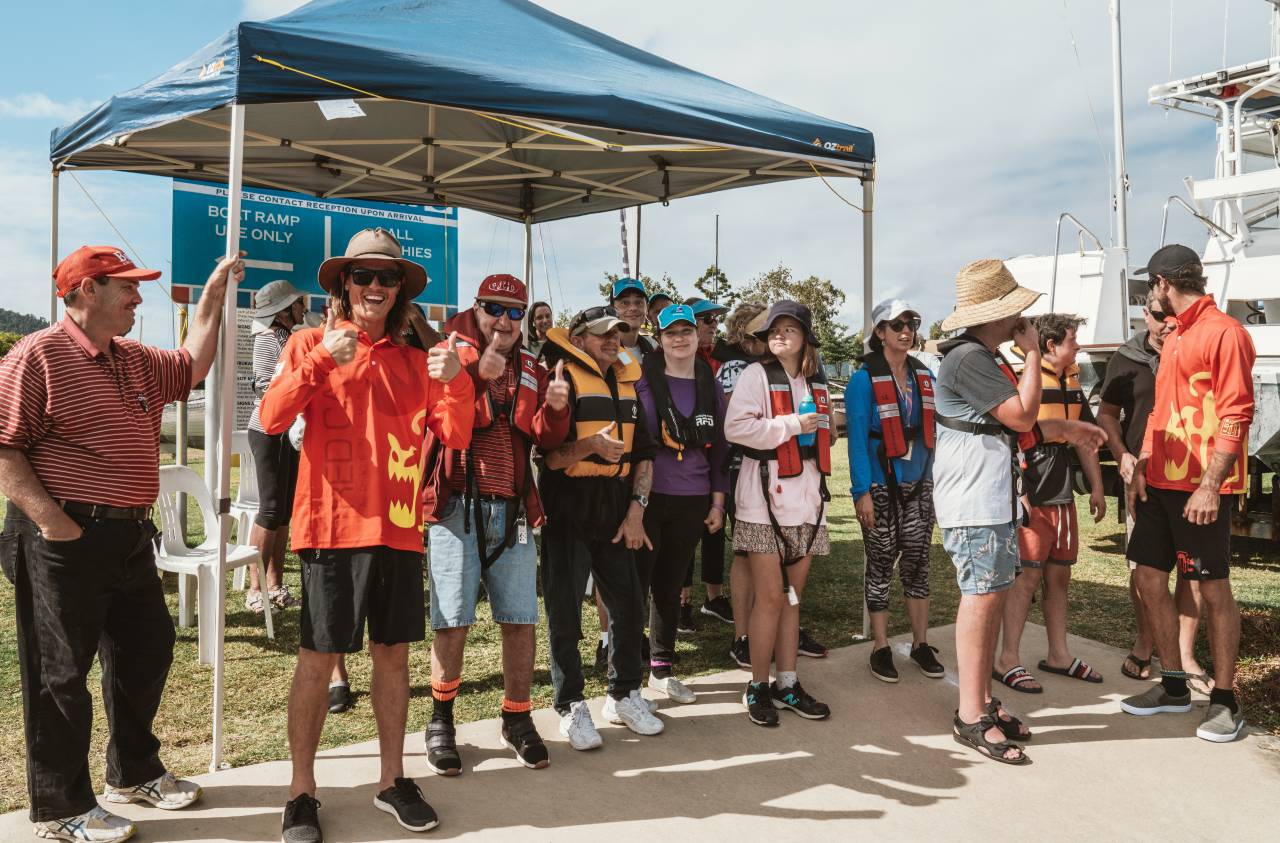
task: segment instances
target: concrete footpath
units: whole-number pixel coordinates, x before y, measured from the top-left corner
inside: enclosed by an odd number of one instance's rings
[[[945,838],[950,841],[1035,840],[1275,840],[1280,823],[1280,741],[1257,734],[1228,745],[1214,745],[1193,737],[1206,703],[1201,697],[1192,713],[1141,718],[1122,713],[1116,701],[1144,687],[1118,672],[1125,652],[1083,639],[1072,639],[1073,650],[1107,677],[1101,686],[1034,671],[1047,691],[1042,695],[996,692],[1034,729],[1030,766],[1014,767],[987,761],[955,743],[950,732],[955,693],[953,669],[944,680],[928,680],[906,657],[910,639],[895,639],[901,681],[893,686],[874,679],[866,665],[870,645],[844,647],[823,660],[801,659],[801,680],[815,696],[831,705],[834,716],[827,722],[808,722],[784,711],[780,728],[768,730],[749,724],[740,701],[747,674],[734,670],[689,682],[700,697],[695,705],[660,704],[666,731],[646,739],[602,721],[598,699],[591,707],[605,742],[599,751],[575,753],[559,735],[554,711],[535,711],[538,728],[551,747],[552,765],[543,771],[526,770],[499,744],[496,720],[467,724],[457,732],[465,773],[453,779],[438,778],[425,769],[420,730],[407,738],[407,768],[443,819],[438,828],[422,836],[406,832],[372,806],[378,767],[376,742],[325,752],[317,766],[325,838],[332,843],[415,840],[560,841],[828,840]],[[272,762],[200,776],[206,795],[192,810],[169,814],[136,806],[113,806],[139,822],[139,841],[279,841],[281,809],[287,798],[288,762]],[[34,840],[24,811],[0,817],[0,841]],[[1044,654],[1044,629],[1030,626],[1022,644],[1026,664],[1033,666]],[[945,666],[955,668],[953,629],[945,626],[930,633]]]

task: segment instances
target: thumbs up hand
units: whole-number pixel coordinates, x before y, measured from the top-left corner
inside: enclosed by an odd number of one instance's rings
[[[351,362],[354,358],[357,346],[357,332],[352,329],[342,329],[337,326],[338,301],[331,299],[325,316],[323,344],[338,365],[341,366]]]
[[[428,353],[428,373],[431,378],[443,383],[448,383],[461,372],[461,366],[456,347],[457,343],[457,332],[453,331],[450,335],[444,348],[438,346],[431,349]]]
[[[505,340],[502,334],[495,332],[493,338],[486,347],[479,360],[478,371],[480,377],[486,381],[491,381],[501,377],[507,366],[507,354],[510,348],[510,342]]]
[[[545,399],[547,404],[552,410],[559,412],[567,408],[570,395],[569,383],[564,374],[564,361],[560,360],[557,364],[547,388]]]
[[[611,463],[618,463],[625,453],[625,443],[621,440],[617,439],[610,435],[617,427],[616,422],[611,422],[608,426],[595,434],[591,438],[591,447],[595,454]]]

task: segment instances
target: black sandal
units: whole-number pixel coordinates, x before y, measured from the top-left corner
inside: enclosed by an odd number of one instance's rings
[[[1033,736],[1032,732],[1020,719],[1005,710],[1006,719],[999,717],[999,710],[1002,706],[1001,700],[993,697],[987,707],[987,714],[996,720],[996,725],[1009,741],[1029,741]]]
[[[954,739],[959,743],[973,749],[980,754],[997,762],[1013,765],[1023,765],[1031,760],[1021,746],[1007,740],[994,744],[985,737],[985,733],[993,727],[999,728],[998,721],[985,714],[975,723],[964,723],[956,711],[953,723]],[[1011,749],[1017,750],[1018,754],[1015,758],[1006,758],[1003,754]]]
[[[440,720],[430,720],[424,733],[427,767],[440,776],[455,776],[461,773],[462,763],[456,745],[456,735],[454,723]]]
[[[1130,652],[1122,663],[1121,672],[1126,677],[1137,680],[1142,681],[1149,679],[1150,675],[1149,669],[1151,665],[1151,658],[1143,659],[1137,658],[1135,654]],[[1137,672],[1131,671],[1128,667],[1129,661],[1135,664],[1139,667]],[[1148,671],[1146,676],[1141,675],[1143,671]]]

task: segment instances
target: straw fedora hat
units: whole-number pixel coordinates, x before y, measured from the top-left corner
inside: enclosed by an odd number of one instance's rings
[[[947,331],[984,324],[1022,313],[1043,294],[1019,285],[1002,261],[995,259],[983,259],[971,263],[962,268],[956,278],[956,293],[957,303],[954,311],[943,320],[941,329]]]
[[[356,233],[350,240],[343,256],[330,258],[321,263],[318,273],[318,282],[322,289],[334,296],[341,296],[340,278],[347,265],[356,260],[375,260],[392,261],[399,265],[404,274],[403,286],[405,295],[410,299],[416,298],[426,287],[428,280],[426,270],[420,265],[403,258],[402,248],[398,240],[391,232],[381,228],[369,228]]]

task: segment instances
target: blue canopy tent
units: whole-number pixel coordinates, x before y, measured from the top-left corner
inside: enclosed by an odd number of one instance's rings
[[[61,171],[116,170],[207,181],[228,186],[227,255],[238,249],[241,189],[253,184],[327,198],[460,206],[525,224],[525,278],[531,276],[531,226],[535,223],[659,202],[721,190],[802,178],[858,178],[863,185],[864,314],[871,312],[874,139],[869,131],[813,115],[664,60],[550,12],[526,0],[318,0],[271,21],[243,23],[141,87],[120,93],[51,137],[54,208],[52,260],[57,261],[57,177]],[[234,395],[235,290],[230,290],[224,315],[224,339],[206,403],[206,469],[224,511],[229,494],[230,419],[219,405]],[[221,755],[221,654],[215,668],[213,766]],[[223,517],[223,544],[230,520]]]

